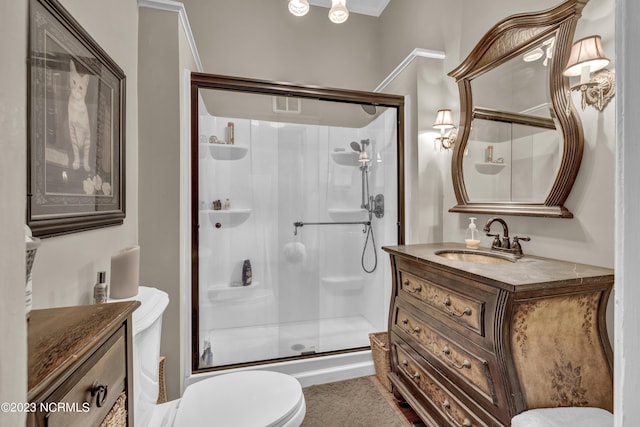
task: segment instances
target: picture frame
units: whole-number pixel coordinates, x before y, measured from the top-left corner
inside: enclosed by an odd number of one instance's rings
[[[27,95],[28,108],[27,223],[35,237],[48,237],[122,224],[125,217],[125,102],[126,76],[122,70],[68,12],[55,0],[29,0],[28,86]]]

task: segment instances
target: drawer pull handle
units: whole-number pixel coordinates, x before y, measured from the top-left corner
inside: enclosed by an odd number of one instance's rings
[[[417,370],[414,374],[409,373],[408,367],[409,365],[407,360],[405,358],[401,363],[406,369],[404,369],[405,374],[410,378],[417,381],[418,380],[421,378],[420,374]]]
[[[411,329],[408,318],[404,318],[400,321],[405,325],[410,327],[407,328],[403,328],[404,330],[410,334],[418,334],[421,332],[421,328],[419,327],[413,327],[413,329]]]
[[[97,407],[101,407],[105,403],[108,391],[108,386],[99,384],[97,380],[93,384],[91,390],[91,396],[96,398],[96,403]]]
[[[410,283],[411,284],[409,280],[407,279],[405,279],[403,283],[403,289],[406,291],[410,293],[416,293],[421,292],[422,288],[422,286],[420,285],[415,286],[415,288],[409,287]]]
[[[451,407],[450,403],[446,398],[442,404],[445,413],[451,422],[457,427],[472,427],[472,425],[471,421],[467,418],[464,419],[462,424],[459,424],[457,420],[451,415],[450,411]]]
[[[461,312],[459,312],[455,310],[450,308],[451,306],[451,302],[449,297],[446,297],[443,302],[443,304],[446,310],[450,315],[458,317],[461,317],[465,315],[471,316],[472,312],[471,308],[467,307]]]
[[[449,347],[445,345],[445,346],[442,350],[450,365],[457,369],[461,369],[465,368],[470,369],[471,367],[471,363],[468,359],[464,359],[462,363],[463,364],[459,364],[452,358],[451,353],[451,351]]]

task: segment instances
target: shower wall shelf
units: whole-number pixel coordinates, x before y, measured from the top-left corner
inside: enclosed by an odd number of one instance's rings
[[[334,151],[330,153],[334,162],[340,165],[347,166],[359,166],[358,158],[360,153],[351,151]]]
[[[208,147],[212,157],[217,160],[237,160],[241,159],[246,156],[248,151],[248,147],[239,146],[234,144],[203,143],[199,145],[202,147],[204,146]]]
[[[231,209],[227,210],[202,210],[201,212],[207,213],[212,224],[220,223],[223,226],[229,227],[233,227],[241,224],[245,222],[249,217],[251,213],[251,209]]]
[[[494,175],[499,173],[508,165],[505,163],[490,163],[475,163],[475,167],[478,172],[482,174],[489,174]]]

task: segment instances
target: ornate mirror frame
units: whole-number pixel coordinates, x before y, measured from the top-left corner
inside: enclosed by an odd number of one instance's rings
[[[452,212],[501,214],[531,216],[572,218],[573,214],[566,209],[563,205],[571,190],[580,167],[584,145],[582,125],[580,119],[568,93],[569,89],[569,80],[561,73],[569,57],[576,25],[582,10],[589,0],[568,0],[553,8],[535,13],[514,15],[499,22],[486,33],[463,62],[449,74],[458,84],[460,95],[460,121],[458,133],[458,140],[455,145],[452,160],[452,176],[457,205],[448,211]],[[473,118],[473,104],[471,81],[480,75],[525,52],[533,45],[553,33],[556,37],[554,59],[551,63],[549,86],[551,103],[564,141],[560,166],[552,188],[543,203],[499,202],[489,202],[475,203],[470,201],[464,181],[462,164]]]

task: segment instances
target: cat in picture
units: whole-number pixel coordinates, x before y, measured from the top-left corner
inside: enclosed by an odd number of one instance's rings
[[[89,118],[88,110],[85,102],[85,98],[89,81],[89,74],[79,74],[72,59],[70,62],[70,93],[68,103],[68,120],[71,142],[73,153],[73,161],[72,166],[74,170],[79,170],[81,163],[86,172],[90,172],[89,156],[91,140]]]

